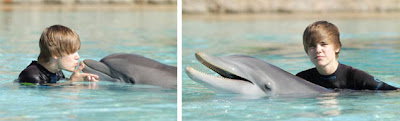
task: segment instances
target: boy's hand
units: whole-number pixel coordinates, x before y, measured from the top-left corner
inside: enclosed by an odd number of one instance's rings
[[[97,75],[88,73],[81,73],[82,69],[83,71],[84,65],[82,61],[79,65],[79,67],[74,71],[73,72],[73,73],[70,78],[72,82],[77,81],[91,81],[95,82],[99,81],[99,77]]]

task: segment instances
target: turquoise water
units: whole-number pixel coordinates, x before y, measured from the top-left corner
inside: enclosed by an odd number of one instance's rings
[[[159,61],[166,64],[177,66],[176,45],[176,11],[143,11],[139,10],[135,11],[109,11],[105,10],[99,11],[92,10],[82,11],[70,11],[60,10],[38,11],[16,10],[14,11],[0,11],[0,103],[0,120],[91,120],[95,121],[100,120],[108,121],[113,120],[156,120],[175,121],[177,116],[176,90],[163,89],[158,87],[138,85],[123,84],[107,82],[90,83],[86,82],[80,83],[76,83],[76,86],[56,87],[44,87],[38,88],[22,87],[11,82],[18,77],[18,75],[32,60],[36,60],[39,52],[38,41],[41,33],[44,28],[55,24],[61,24],[72,28],[77,31],[82,41],[82,45],[79,52],[81,59],[90,59],[99,60],[108,54],[117,53],[136,53]],[[69,78],[70,72],[64,72]]]
[[[187,76],[183,69],[183,103],[182,110],[183,120],[260,120],[353,120],[398,120],[400,113],[400,92],[348,92],[325,94],[310,96],[270,96],[261,98],[244,96],[231,94],[217,94],[212,91],[193,81]],[[220,19],[201,19],[195,18],[183,19],[183,67],[190,66],[210,74],[216,74],[199,63],[194,56],[195,52],[200,51],[218,56],[236,54],[250,55],[269,62],[294,74],[306,69],[314,67],[305,54],[302,44],[302,34],[306,26],[320,19],[310,18],[293,18],[287,17],[283,18],[259,19],[236,20],[232,19]],[[400,60],[400,33],[398,19],[389,17],[387,18],[347,18],[325,19],[337,25],[341,33],[341,39],[343,46],[339,59],[340,62],[363,70],[386,82],[395,86],[400,87]]]

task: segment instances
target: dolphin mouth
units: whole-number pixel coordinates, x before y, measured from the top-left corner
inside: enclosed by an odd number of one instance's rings
[[[220,78],[235,80],[245,81],[253,84],[252,82],[247,79],[237,75],[231,72],[227,69],[221,68],[223,67],[218,67],[218,66],[213,64],[205,59],[206,54],[199,52],[198,51],[195,55],[196,59],[201,63],[207,67],[220,75],[220,77],[218,76],[215,77]],[[214,76],[213,75],[207,74],[203,72],[202,73],[210,76]],[[195,70],[199,72],[201,71]]]
[[[83,62],[83,63],[85,66],[83,70],[81,71],[95,74],[97,74],[98,76],[105,77],[107,78],[105,79],[112,78],[111,74],[111,70],[104,64],[100,62],[89,59],[85,59]]]

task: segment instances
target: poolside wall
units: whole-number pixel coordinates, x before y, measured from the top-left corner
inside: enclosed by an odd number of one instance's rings
[[[282,13],[305,12],[400,12],[400,0],[183,0],[182,7],[183,5],[183,13],[187,14],[190,13],[255,13],[278,12]]]
[[[21,4],[30,3],[28,4],[34,3],[53,4],[100,4],[104,3],[119,4],[176,4],[177,2],[177,0],[1,0],[0,4]]]

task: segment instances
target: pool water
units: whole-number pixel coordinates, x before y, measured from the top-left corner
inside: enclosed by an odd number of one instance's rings
[[[386,17],[381,18],[371,17],[354,18],[348,17],[330,17],[326,18],[310,17],[292,17],[288,16],[271,18],[265,17],[259,17],[243,19],[236,19],[235,15],[227,19],[223,17],[211,17],[204,15],[207,17],[188,17],[183,19],[183,63],[182,68],[183,102],[182,109],[183,120],[273,120],[397,120],[400,116],[400,92],[381,92],[353,91],[305,96],[279,96],[253,97],[231,94],[217,94],[190,79],[184,71],[186,67],[190,66],[207,73],[217,75],[197,61],[193,53],[200,51],[218,56],[237,54],[250,55],[269,62],[293,74],[313,67],[302,46],[302,35],[305,28],[310,24],[318,20],[327,20],[337,25],[341,34],[342,48],[339,58],[340,62],[365,71],[391,85],[400,87],[400,60],[400,34],[398,18]]]
[[[102,120],[106,121],[115,120],[156,120],[175,121],[177,117],[177,94],[176,90],[165,89],[153,86],[136,85],[106,82],[91,83],[87,82],[81,82],[75,83],[75,86],[53,87],[25,87],[12,83],[23,69],[30,64],[32,60],[36,60],[39,53],[38,40],[43,29],[55,24],[59,24],[67,26],[74,29],[79,34],[82,44],[81,49],[78,51],[80,55],[80,60],[87,59],[99,60],[107,55],[114,53],[134,53],[148,57],[169,65],[177,66],[176,31],[176,10],[159,11],[147,10],[103,10],[99,11],[95,10],[16,10],[12,11],[0,11],[0,103],[0,120]],[[68,78],[72,73],[64,71]]]

